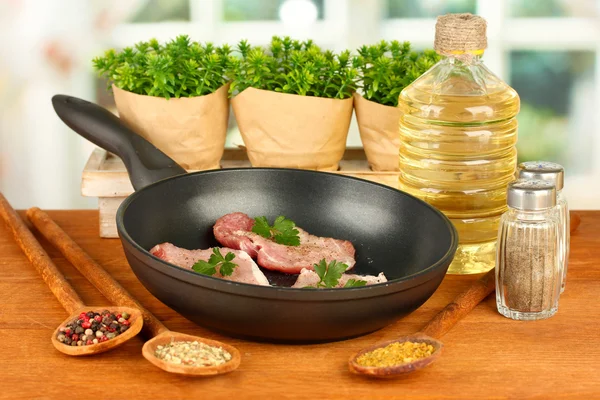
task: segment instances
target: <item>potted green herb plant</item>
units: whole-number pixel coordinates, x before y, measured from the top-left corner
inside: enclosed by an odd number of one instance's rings
[[[330,51],[323,51],[310,40],[302,42],[285,37],[273,37],[268,48],[252,47],[244,40],[238,46],[240,57],[232,64],[230,93],[232,106],[252,166],[281,167],[321,170],[336,170],[345,150],[347,136],[353,109],[352,96],[356,87],[357,70],[352,67],[350,53],[346,51],[336,54]]]
[[[398,107],[398,99],[401,91],[436,63],[440,57],[432,50],[426,50],[420,53],[411,51],[410,43],[394,41],[389,42],[383,41],[375,45],[361,47],[353,61],[353,66],[360,71],[358,85],[363,94],[354,93],[354,106],[361,139],[369,164],[374,171],[399,171],[399,123],[402,113]]]
[[[209,43],[203,44],[191,41],[187,35],[182,35],[162,45],[154,39],[117,51],[113,49],[106,51],[104,55],[93,60],[94,67],[100,75],[106,77],[112,90],[120,118],[137,133],[144,137],[188,170],[214,169],[218,167],[224,151],[229,112],[228,83],[225,72],[231,59],[229,46],[216,47]]]

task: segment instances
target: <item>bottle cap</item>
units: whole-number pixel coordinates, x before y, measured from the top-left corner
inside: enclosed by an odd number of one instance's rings
[[[481,55],[487,47],[487,38],[486,33],[487,23],[482,17],[468,13],[452,13],[437,17],[436,30],[434,42],[434,48],[437,53],[441,55],[452,56],[467,58],[476,55]]]
[[[508,184],[507,197],[507,202],[509,207],[525,211],[536,211],[551,208],[556,205],[556,190],[554,184],[550,182],[542,180],[536,180],[518,179]]]
[[[518,164],[519,178],[535,180],[542,180],[550,182],[554,184],[557,190],[562,190],[564,185],[564,168],[559,164],[553,162],[541,161],[529,161]]]

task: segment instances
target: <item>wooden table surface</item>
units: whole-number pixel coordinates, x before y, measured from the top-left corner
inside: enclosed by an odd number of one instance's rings
[[[316,345],[282,345],[262,344],[225,337],[195,325],[159,302],[138,282],[127,263],[118,239],[102,239],[98,237],[98,212],[77,210],[48,212],[53,219],[170,329],[225,341],[239,348],[242,354],[242,362],[239,369],[230,374],[213,378],[186,378],[163,372],[146,361],[141,354],[143,338],[140,334],[121,348],[89,358],[72,358],[55,350],[50,341],[51,332],[67,315],[23,254],[2,222],[0,228],[0,399],[100,399],[267,398],[359,398],[369,399],[399,397],[434,398],[600,398],[600,272],[600,211],[578,212],[582,219],[578,231],[573,235],[566,291],[561,297],[557,314],[546,321],[522,322],[507,319],[497,312],[493,294],[443,337],[445,348],[442,357],[428,368],[398,380],[371,380],[349,374],[346,363],[349,356],[364,346],[416,331],[467,286],[476,276],[447,276],[433,297],[415,312],[394,324],[375,333],[352,340]],[[39,240],[87,304],[107,304],[106,300],[47,242]]]

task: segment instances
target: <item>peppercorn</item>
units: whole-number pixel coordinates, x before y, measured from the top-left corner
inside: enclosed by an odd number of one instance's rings
[[[95,321],[91,323],[91,329],[94,330],[94,331],[99,329],[100,325]]]
[[[89,338],[86,342],[86,345],[92,345],[93,343],[94,342],[90,339]]]
[[[108,332],[110,333],[106,334],[106,336],[108,339],[112,339],[116,337],[116,334],[113,332]]]
[[[129,329],[129,326],[125,325],[123,325],[119,327],[119,333],[123,333]]]
[[[84,333],[85,329],[80,326],[77,326],[75,329],[75,333],[77,334],[81,334]]]
[[[78,319],[76,322],[77,325],[80,326],[83,324],[84,320],[82,319]]]
[[[103,336],[99,339],[99,343],[100,341],[101,343],[109,340],[109,338],[105,336]]]
[[[57,336],[57,340],[62,343],[64,343],[64,342],[66,338],[66,336],[62,333]]]
[[[72,341],[69,337],[67,337],[64,339],[64,343],[68,345],[70,345]]]
[[[79,340],[79,335],[75,333],[71,336],[72,341],[76,341],[75,342]]]
[[[94,312],[90,311],[91,312],[87,312],[86,314],[88,318],[93,318],[94,316]]]
[[[104,336],[103,332],[99,331],[96,331],[95,334],[96,337],[99,338],[103,336]]]
[[[80,341],[77,341],[77,346],[82,346],[83,345],[83,341],[82,340],[78,340]]]
[[[91,323],[87,321],[85,322],[83,322],[81,326],[86,329],[90,328],[91,327]]]
[[[71,344],[71,346],[77,346],[77,342],[76,341],[72,341]]]
[[[130,318],[130,314],[129,314],[126,312],[125,311],[122,315],[122,319],[123,317],[126,321],[127,320]]]

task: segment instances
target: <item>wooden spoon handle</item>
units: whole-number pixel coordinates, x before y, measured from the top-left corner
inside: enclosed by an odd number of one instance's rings
[[[26,256],[36,269],[57,299],[65,309],[70,314],[83,307],[84,303],[56,266],[26,225],[25,222],[12,207],[4,196],[0,192],[0,214],[11,231],[16,241]]]
[[[462,318],[466,315],[478,304],[491,293],[495,290],[495,267],[470,286],[467,290],[460,294],[449,304],[436,315],[420,332],[434,338],[438,339],[446,333]]]
[[[149,337],[153,337],[163,332],[169,330],[151,313],[146,309],[130,294],[109,274],[96,262],[79,246],[44,212],[36,207],[27,210],[27,216],[32,223],[41,234],[66,257],[68,261],[72,264],[111,302],[116,305],[137,308],[142,312],[144,322],[143,327],[144,333]]]

